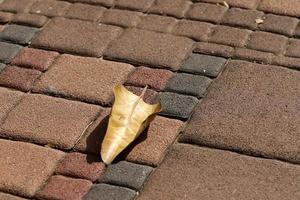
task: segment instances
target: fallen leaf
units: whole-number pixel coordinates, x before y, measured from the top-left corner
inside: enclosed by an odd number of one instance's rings
[[[258,24],[261,24],[265,21],[263,19],[259,18],[258,18],[254,21]]]
[[[107,131],[103,140],[101,148],[101,156],[104,163],[109,164],[114,160],[116,156],[120,153],[139,136],[142,132],[149,124],[153,119],[156,113],[158,113],[161,109],[160,103],[152,105],[148,104],[144,102],[143,97],[146,91],[147,87],[145,87],[141,95],[139,96],[136,95],[127,90],[123,85],[119,85],[114,88],[115,101],[113,105],[109,120]]]

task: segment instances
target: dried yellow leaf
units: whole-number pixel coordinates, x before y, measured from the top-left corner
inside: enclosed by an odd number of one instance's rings
[[[134,141],[149,124],[153,119],[156,113],[160,111],[161,107],[160,103],[153,105],[148,104],[143,101],[143,96],[146,90],[146,87],[143,92],[140,96],[136,95],[127,90],[123,85],[119,85],[114,88],[115,101],[113,105],[108,124],[108,128],[101,146],[101,156],[104,163],[109,164],[114,160],[116,156],[124,150],[128,145]]]

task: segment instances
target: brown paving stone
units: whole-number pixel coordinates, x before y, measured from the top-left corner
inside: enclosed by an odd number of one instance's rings
[[[237,58],[243,59],[251,61],[253,61],[265,64],[269,64],[271,63],[274,56],[272,53],[263,52],[249,49],[243,48],[236,48],[235,50],[234,57]]]
[[[112,26],[90,22],[77,20],[65,19],[61,18],[57,18],[52,20],[45,26],[41,32],[34,37],[31,44],[34,46],[50,49],[57,50],[69,53],[74,53],[92,56],[100,57],[110,41],[117,37],[121,30],[120,28]],[[84,30],[84,37],[82,37],[83,31]]]
[[[277,54],[279,54],[283,52],[286,46],[287,40],[287,38],[281,35],[274,34],[265,32],[257,31],[258,32],[253,32],[250,36],[249,41],[247,45],[247,47],[253,49],[262,51],[271,52]]]
[[[2,136],[7,137],[19,138],[33,141],[37,143],[49,145],[64,149],[68,149],[72,148],[90,122],[95,119],[100,111],[100,107],[79,102],[76,102],[47,96],[34,94],[32,95],[26,95],[18,105],[18,106],[11,111],[2,126],[1,133]]]
[[[147,89],[144,95],[143,99],[146,103],[153,104],[154,104],[158,103],[159,99],[158,97],[158,93],[155,91],[151,89]],[[144,88],[132,86],[126,86],[127,89],[133,93],[139,96],[141,95]]]
[[[52,173],[58,161],[62,159],[64,153],[56,150],[50,149],[27,143],[14,141],[4,140],[0,139],[0,152],[1,150],[0,158],[1,162],[0,179],[0,190],[3,191],[29,197],[33,196],[35,193],[44,183]]]
[[[164,32],[168,33],[171,32],[177,21],[175,18],[171,17],[157,15],[153,15],[149,14],[142,18],[142,19],[138,25],[137,27],[143,29],[155,31],[160,32]]]
[[[14,15],[13,13],[7,12],[1,12],[0,10],[0,23],[5,23],[9,22],[13,19]]]
[[[300,59],[298,58],[289,57],[281,56],[276,56],[275,58],[274,56],[273,62],[272,64],[276,65],[280,65],[295,69],[300,69]]]
[[[101,22],[107,24],[115,25],[119,26],[128,27],[135,27],[140,21],[142,14],[143,13],[132,11],[123,10],[115,9],[110,9],[105,11],[103,16],[100,21]]]
[[[99,161],[101,161],[99,156],[88,155],[74,152],[75,153],[70,153],[65,156],[63,160],[59,164],[56,169],[56,173],[59,174],[86,179],[93,181],[94,181],[105,172],[105,164]]]
[[[108,7],[112,6],[115,0],[67,0],[70,2],[76,3],[80,2],[81,3],[85,3],[99,5],[103,5]]]
[[[30,69],[22,68],[15,66],[8,66],[0,72],[0,85],[7,87],[9,87],[24,91],[26,92],[32,89],[33,84],[37,78],[41,75],[41,72],[36,70]]]
[[[208,39],[208,35],[209,35],[213,26],[214,25],[204,22],[200,22],[189,20],[180,20],[176,25],[173,31],[173,34],[183,36],[189,37],[195,40],[201,41],[205,41]]]
[[[63,200],[81,200],[84,195],[89,191],[92,185],[90,181],[82,179],[77,179],[69,178],[62,176],[58,175],[56,176],[52,176],[49,181],[43,189],[37,193],[38,200],[39,199],[53,199],[58,200],[56,199]]]
[[[191,51],[194,44],[192,40],[186,38],[148,31],[135,29],[129,29],[124,32],[117,40],[113,41],[111,45],[105,53],[105,56],[111,58],[124,60],[135,63],[151,65],[151,66],[167,68],[174,70],[176,70],[180,68],[182,62],[188,55]]]
[[[252,1],[246,0],[226,0],[227,4],[234,7],[238,7],[250,9],[255,9],[260,1],[261,0],[250,0]],[[195,0],[196,2],[200,1],[202,2],[217,3],[224,4],[224,0]]]
[[[161,200],[182,199],[197,200],[201,199],[212,200],[223,200],[236,199],[251,200],[255,199],[260,200],[270,199],[274,200],[291,199],[295,200],[300,198],[299,188],[300,186],[300,166],[288,164],[279,161],[255,158],[225,151],[216,150],[182,144],[178,144],[173,146],[163,162],[152,174],[137,199],[140,200]]]
[[[4,25],[0,25],[0,32],[2,32],[4,30],[5,26]]]
[[[33,26],[38,27],[42,27],[48,20],[48,18],[44,16],[40,15],[24,13],[17,13],[12,20],[12,22],[17,24]]]
[[[26,199],[16,196],[6,193],[1,193],[0,191],[0,199],[3,200],[24,200]]]
[[[298,38],[300,37],[300,23],[298,23],[298,26],[297,24],[296,28],[294,32],[294,36]]]
[[[186,12],[189,8],[191,4],[191,2],[187,0],[156,0],[152,5],[150,9],[149,10],[150,13],[160,14],[174,16],[180,18],[184,17],[184,16]]]
[[[4,0],[5,1],[1,4],[0,5],[0,10],[4,11],[15,12],[28,12],[31,6],[36,0]]]
[[[234,48],[229,46],[217,44],[204,42],[198,42],[194,50],[193,51],[197,53],[201,53],[211,55],[215,55],[225,57],[232,57],[232,56],[234,52]]]
[[[226,6],[210,4],[202,3],[195,3],[197,4],[193,4],[191,8],[188,12],[187,15],[188,18],[204,21],[212,22],[216,23],[219,22],[227,10]]]
[[[71,4],[67,2],[60,1],[54,0],[37,0],[31,7],[30,12],[34,14],[37,14],[49,16],[49,17],[62,16],[66,11]]]
[[[15,108],[14,107],[19,101],[24,93],[16,91],[14,91],[4,88],[0,87],[0,122],[2,122],[11,109]]]
[[[247,30],[224,26],[216,26],[214,29],[210,38],[209,41],[222,44],[229,45],[229,46],[242,47],[246,44],[248,38],[251,32],[252,31]]]
[[[299,94],[300,96],[299,80],[300,76],[299,72],[279,67],[255,64],[241,61],[233,61],[228,63],[221,76],[211,86],[207,96],[195,110],[190,122],[179,141],[185,141],[239,151],[250,154],[282,159],[294,162],[300,163],[299,151],[300,137],[299,133],[300,129]]]
[[[23,48],[15,58],[13,59],[11,64],[20,66],[25,67],[36,69],[42,71],[43,71],[47,70],[49,66],[53,63],[54,59],[58,57],[59,54],[57,52],[41,50],[37,49],[29,48]]]
[[[165,87],[170,78],[174,75],[171,71],[160,69],[153,69],[145,67],[139,67],[129,76],[126,82],[128,84],[137,86],[144,87],[147,85],[151,88],[152,88],[158,91],[162,91]]]
[[[261,2],[259,5],[258,9],[264,11],[272,13],[280,14],[284,15],[288,15],[298,17],[300,17],[300,1],[296,0],[261,0]]]
[[[116,0],[115,5],[116,7],[125,8],[127,9],[140,11],[144,12],[148,10],[155,0]]]
[[[289,44],[286,51],[286,55],[285,53],[286,56],[297,57],[299,58],[300,56],[300,40],[298,39],[290,39],[289,42]]]
[[[113,87],[124,82],[129,74],[134,68],[134,67],[128,64],[115,62],[94,58],[90,58],[68,55],[65,54],[60,57],[56,61],[51,67],[37,82],[35,86],[35,91],[57,94],[90,102],[106,105],[110,104],[113,99]]]
[[[105,8],[98,6],[89,5],[80,3],[74,3],[76,4],[71,4],[71,5],[68,9],[64,15],[64,17],[78,19],[93,21],[98,21],[103,14]]]

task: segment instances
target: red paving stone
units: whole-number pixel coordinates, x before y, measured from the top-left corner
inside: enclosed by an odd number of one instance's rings
[[[19,101],[23,95],[24,93],[17,91],[15,91],[1,87],[0,88],[0,122],[2,122],[5,118],[11,109],[15,108],[14,107]]]

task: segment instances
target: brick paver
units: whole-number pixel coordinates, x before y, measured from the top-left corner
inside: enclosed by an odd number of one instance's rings
[[[167,32],[165,33],[171,32],[175,25],[177,21],[175,18],[171,17],[162,16],[158,15],[146,15],[148,16],[144,16],[137,27],[143,29],[160,32]]]
[[[0,191],[0,199],[5,200],[24,200],[26,199],[16,196],[6,193],[1,193]]]
[[[51,17],[60,16],[62,16],[66,11],[70,5],[68,2],[59,1],[53,0],[44,0],[42,1],[35,1],[35,2],[31,7],[30,12],[34,14],[39,14]]]
[[[259,5],[258,9],[262,10],[263,11],[274,13],[278,14],[287,15],[298,17],[300,16],[300,2],[297,0],[261,0],[261,2]]]
[[[97,6],[89,5],[80,3],[76,3],[71,5],[70,6],[66,12],[65,11],[64,17],[78,19],[93,21],[99,21],[100,19],[103,15],[105,8]]]
[[[156,0],[152,5],[149,10],[150,13],[154,13],[158,14],[174,16],[177,17],[182,18],[186,12],[188,10],[191,3],[190,1],[186,0]]]
[[[252,1],[246,0],[226,0],[226,2],[229,6],[245,8],[250,9],[255,9],[260,1],[261,0],[250,0]],[[201,2],[218,3],[222,3],[223,5],[224,1],[222,0],[194,0],[197,2]]]
[[[116,7],[128,9],[133,10],[142,11],[144,12],[148,10],[151,6],[155,0],[115,0],[115,5]]]
[[[18,45],[8,43],[4,42],[0,42],[0,50],[1,48],[0,55],[0,62],[6,63],[6,64],[11,62],[11,61],[18,53],[22,47]]]
[[[4,0],[2,4],[1,4],[0,5],[0,10],[4,11],[15,12],[28,12],[30,8],[35,1],[36,0],[22,0],[21,2],[18,0]],[[1,2],[0,0],[0,4]]]
[[[6,116],[9,112],[18,102],[21,98],[23,94],[22,92],[15,91],[1,87],[0,88],[0,122],[2,122],[5,118]]]
[[[12,20],[12,22],[18,24],[23,25],[27,25],[37,27],[42,27],[48,20],[48,18],[44,16],[40,15],[25,13],[17,13]]]
[[[217,23],[220,22],[221,19],[225,13],[227,9],[225,6],[212,4],[200,3],[196,3],[198,4],[193,4],[193,5],[189,11],[188,10],[187,17],[189,18],[197,20],[201,20],[211,22]]]

